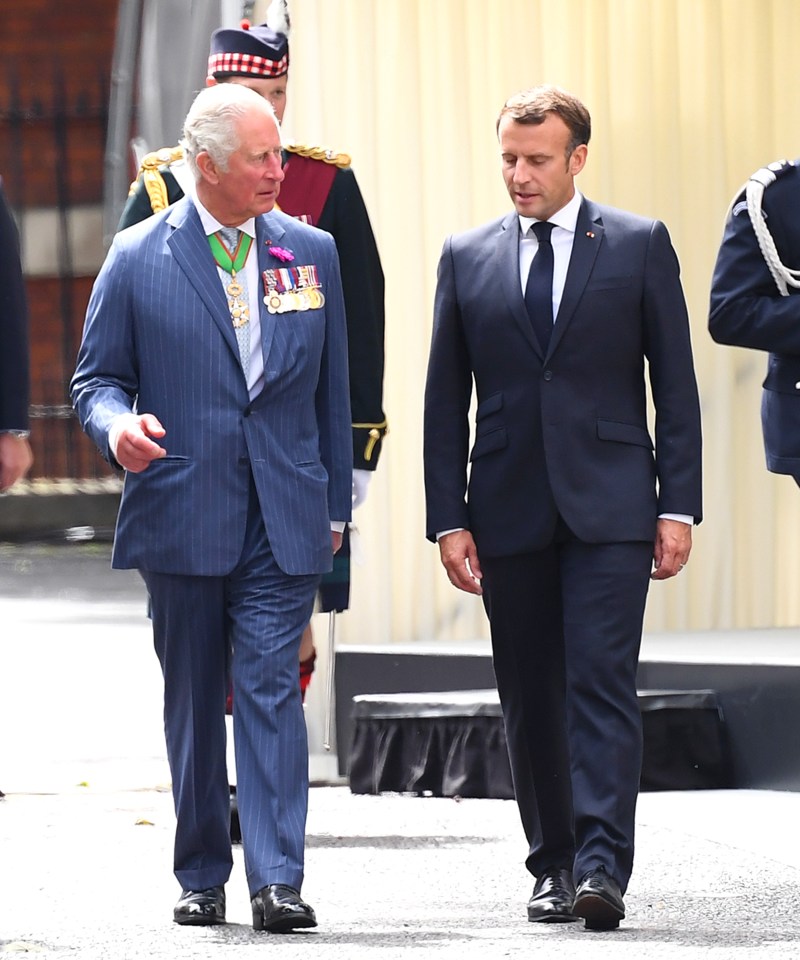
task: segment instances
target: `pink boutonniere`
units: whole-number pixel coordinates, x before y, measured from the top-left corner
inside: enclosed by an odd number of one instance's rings
[[[293,253],[291,250],[272,244],[268,241],[268,252],[282,262],[292,262],[295,258]]]

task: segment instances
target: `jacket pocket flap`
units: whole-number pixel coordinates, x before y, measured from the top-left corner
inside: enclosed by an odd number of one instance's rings
[[[505,427],[498,427],[476,438],[470,457],[470,462],[488,453],[504,448],[508,445],[507,431]]]
[[[476,422],[489,414],[496,412],[502,409],[503,405],[503,395],[501,391],[490,396],[478,404],[476,411]]]
[[[638,425],[618,421],[597,419],[597,434],[599,439],[639,445],[652,450],[653,446],[651,439],[646,429]]]

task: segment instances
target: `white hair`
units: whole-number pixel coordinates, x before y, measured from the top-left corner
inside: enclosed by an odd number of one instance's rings
[[[191,106],[184,122],[182,145],[185,158],[196,181],[201,178],[197,163],[198,154],[205,152],[222,171],[227,170],[229,158],[240,146],[237,124],[242,117],[254,111],[259,111],[271,118],[278,128],[278,121],[270,102],[242,84],[224,83],[204,88],[196,97]]]

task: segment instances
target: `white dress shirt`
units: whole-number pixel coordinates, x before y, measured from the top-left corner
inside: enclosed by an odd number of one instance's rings
[[[562,297],[573,246],[578,215],[583,198],[577,190],[571,200],[547,221],[555,225],[551,237],[554,261],[553,268],[553,320],[556,318]],[[519,259],[521,289],[524,296],[530,268],[539,246],[537,238],[530,228],[538,220],[520,216]]]

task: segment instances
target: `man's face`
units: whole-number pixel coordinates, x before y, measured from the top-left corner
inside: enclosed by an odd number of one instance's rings
[[[570,140],[569,129],[560,117],[550,112],[541,124],[523,124],[508,116],[502,118],[498,131],[504,180],[517,212],[523,216],[546,221],[567,204],[575,194],[573,178],[584,167],[588,147],[579,144],[567,159],[567,147]]]
[[[276,78],[236,76],[228,78],[225,82],[232,82],[248,87],[270,102],[276,115],[278,122],[282,124],[286,105],[286,95],[288,75]]]
[[[229,158],[227,170],[222,170],[213,163],[207,154],[201,154],[198,161],[204,180],[201,199],[223,225],[238,226],[246,220],[272,210],[277,199],[281,182],[284,178],[279,130],[274,120],[257,109],[252,109],[240,118],[237,124],[239,147]]]

